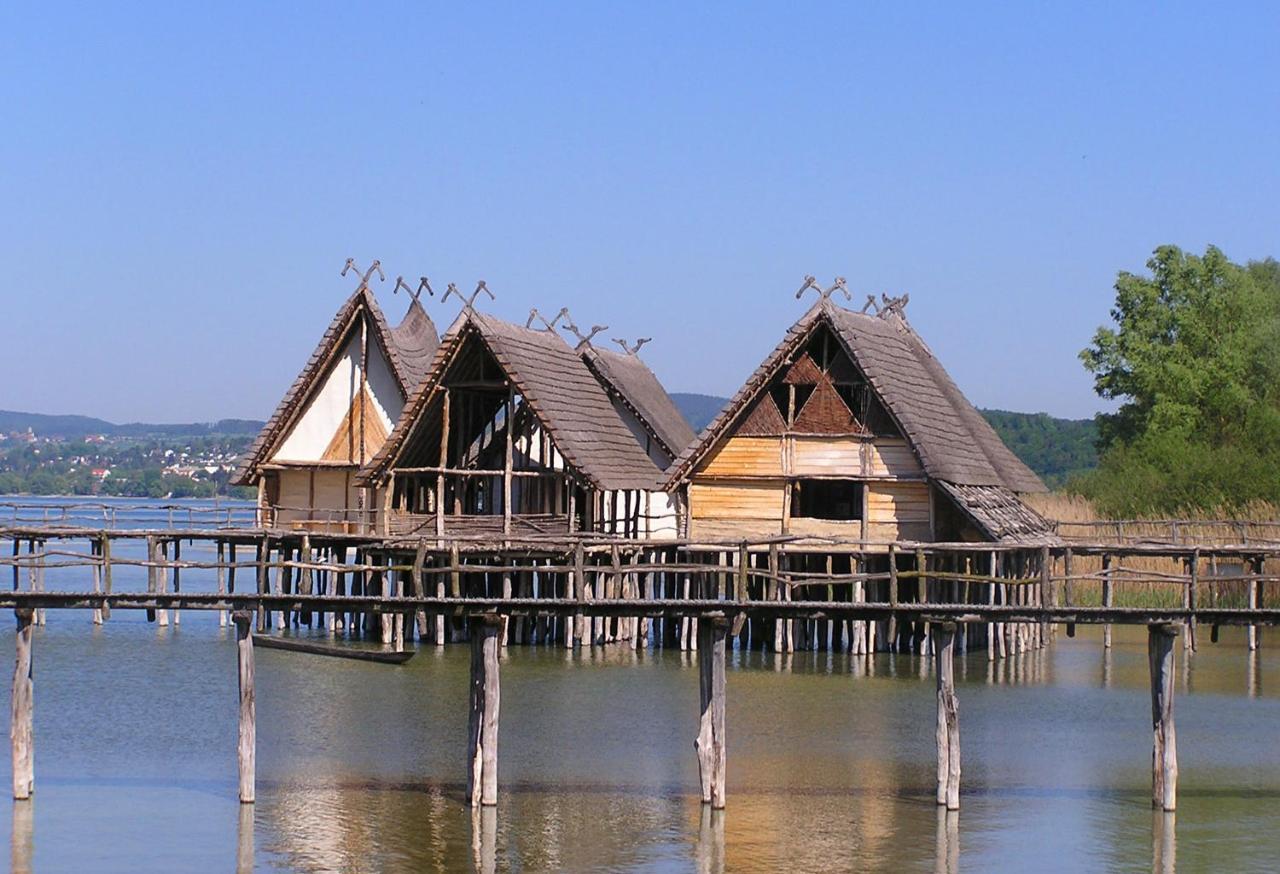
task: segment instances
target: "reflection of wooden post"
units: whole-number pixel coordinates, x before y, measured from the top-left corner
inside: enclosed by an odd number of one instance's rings
[[[698,758],[701,783],[702,801],[718,808],[725,808],[725,782],[726,760],[725,737],[725,684],[727,620],[723,617],[704,617],[698,624],[698,655],[701,711],[700,728],[695,744]]]
[[[1150,625],[1149,630],[1149,661],[1150,667],[1153,734],[1152,783],[1152,807],[1172,812],[1176,806],[1177,766],[1176,742],[1173,707],[1174,679],[1174,643],[1179,630],[1176,625]]]
[[[32,626],[34,611],[30,608],[16,608],[17,629],[15,635],[16,658],[11,697],[11,737],[13,797],[16,801],[31,798],[34,780],[33,751],[33,693],[32,660]]]
[[[471,683],[469,729],[469,765],[467,795],[472,807],[497,805],[497,747],[500,701],[498,636],[501,628],[501,617],[494,615],[472,617],[471,624]]]
[[[238,737],[239,797],[241,803],[253,803],[255,798],[256,736],[256,717],[254,679],[254,652],[250,626],[252,615],[248,610],[234,612],[233,617],[237,632],[238,676],[239,704]]]
[[[937,756],[937,803],[951,810],[959,810],[960,763],[960,745],[958,723],[958,704],[954,687],[953,658],[956,629],[955,623],[934,624],[935,667],[937,695],[937,719],[936,734]]]

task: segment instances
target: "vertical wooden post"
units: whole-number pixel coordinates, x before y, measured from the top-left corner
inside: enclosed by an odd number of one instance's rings
[[[163,539],[159,539],[156,544],[157,582],[157,592],[164,595],[168,589],[168,577],[169,573],[168,562],[168,542]],[[161,608],[157,610],[157,624],[161,627],[169,626],[170,610]]]
[[[1177,768],[1176,740],[1173,707],[1174,681],[1174,644],[1179,630],[1176,625],[1150,625],[1148,646],[1151,682],[1153,737],[1152,775],[1152,807],[1172,812],[1176,808]]]
[[[223,541],[219,540],[216,547],[217,579],[217,593],[220,595],[226,595],[226,578],[227,570],[224,563],[226,546]],[[227,623],[227,611],[223,610],[218,610],[219,627],[225,627]]]
[[[237,632],[238,680],[238,746],[239,798],[242,803],[253,803],[255,799],[256,727],[254,651],[250,625],[253,617],[251,611],[239,610],[231,615]]]
[[[579,645],[583,644],[586,633],[586,620],[583,606],[588,598],[588,582],[586,576],[585,553],[583,544],[580,539],[574,546],[574,574],[576,589],[576,597],[579,607],[574,616],[574,631],[573,635]]]
[[[92,581],[93,591],[95,595],[101,593],[101,584],[102,566],[100,562],[100,542],[95,540],[90,542],[91,550],[91,554],[93,558],[92,575]],[[92,613],[92,622],[95,626],[102,624],[102,614],[100,606],[95,606]]]
[[[103,532],[100,537],[99,551],[102,562],[103,578],[103,593],[109,596],[112,592],[113,584],[111,550],[111,543],[109,533]],[[103,623],[110,618],[110,607],[104,603],[101,609],[101,616]]]
[[[267,594],[269,586],[267,561],[269,556],[270,545],[268,537],[264,535],[256,547],[256,585],[258,594]],[[258,632],[265,632],[268,619],[268,613],[260,604],[257,609],[256,627]]]
[[[725,733],[725,684],[727,620],[723,617],[705,617],[698,623],[698,662],[699,666],[701,715],[699,732],[695,742],[701,781],[702,801],[718,808],[725,808],[725,782],[726,760]]]
[[[1102,560],[1103,577],[1102,586],[1102,593],[1103,607],[1112,607],[1114,597],[1111,566],[1113,558],[1109,555],[1103,555]],[[1103,629],[1103,642],[1104,648],[1109,649],[1112,645],[1112,624],[1106,623]]]
[[[936,802],[950,810],[959,810],[960,764],[960,743],[958,723],[958,705],[954,684],[953,658],[956,633],[956,623],[936,623],[933,628],[937,703],[936,745],[937,749],[937,787]]]
[[[888,647],[890,651],[896,651],[897,631],[897,615],[896,610],[899,600],[899,586],[897,562],[897,543],[891,543],[888,548],[889,598],[891,611],[888,623]]]
[[[514,386],[509,386],[505,412],[505,450],[503,484],[503,534],[510,535],[512,527],[512,509],[511,504],[513,491],[512,487],[513,455],[513,437],[515,398],[515,391]]]
[[[500,700],[498,635],[501,627],[501,618],[493,614],[471,618],[471,682],[469,728],[469,763],[467,795],[472,807],[493,806],[497,804],[497,749]]]
[[[181,540],[177,539],[173,541],[173,559],[175,563],[173,569],[173,593],[178,594],[181,590],[181,569],[180,565],[181,549]],[[180,608],[175,607],[173,611],[173,623],[175,626],[180,624],[181,618],[181,612]]]
[[[1185,627],[1184,648],[1189,652],[1195,652],[1197,648],[1197,626],[1194,614],[1198,604],[1200,552],[1197,546],[1188,561],[1189,577],[1185,594],[1185,605],[1187,610],[1191,612]]]
[[[1264,558],[1260,555],[1254,558],[1252,562],[1252,575],[1248,582],[1248,609],[1255,610],[1259,608],[1259,588],[1260,584],[1258,578],[1262,576],[1264,568]],[[1252,624],[1247,627],[1247,641],[1249,650],[1255,652],[1258,648],[1258,631],[1257,626]]]
[[[1074,602],[1074,584],[1072,580],[1073,567],[1072,552],[1071,548],[1066,548],[1063,557],[1064,588],[1065,598],[1065,606],[1073,606]],[[1067,637],[1075,637],[1075,623],[1068,623],[1066,627]]]
[[[16,608],[17,629],[15,635],[16,657],[11,696],[11,726],[10,730],[12,761],[13,795],[14,800],[28,800],[33,792],[34,776],[33,749],[33,723],[34,689],[32,669],[32,625],[35,612],[30,608]]]

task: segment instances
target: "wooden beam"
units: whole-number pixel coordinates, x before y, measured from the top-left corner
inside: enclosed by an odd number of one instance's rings
[[[34,690],[32,668],[32,625],[35,612],[30,608],[17,608],[15,612],[17,627],[15,637],[16,657],[11,696],[11,744],[13,799],[18,800],[30,799],[34,786],[33,737],[33,722]]]
[[[472,808],[497,805],[497,751],[500,698],[498,637],[501,627],[501,618],[495,615],[486,615],[471,618],[471,686],[469,724],[469,763],[467,795]]]
[[[960,764],[960,742],[958,722],[958,704],[955,691],[953,670],[956,623],[935,623],[933,630],[937,703],[936,745],[937,751],[937,782],[936,802],[950,810],[959,810]]]
[[[1152,773],[1152,806],[1169,812],[1175,810],[1178,771],[1173,706],[1174,684],[1174,645],[1179,629],[1177,625],[1150,625],[1148,647],[1151,681],[1151,694],[1153,738]]]
[[[700,728],[695,744],[699,764],[702,802],[717,810],[725,807],[726,748],[725,743],[725,684],[727,620],[722,617],[704,617],[698,626],[698,658],[700,682]]]
[[[251,611],[236,611],[232,617],[237,632],[238,686],[239,705],[238,712],[238,744],[239,800],[246,804],[255,802],[256,734],[255,680],[253,641],[250,626],[253,617]]]

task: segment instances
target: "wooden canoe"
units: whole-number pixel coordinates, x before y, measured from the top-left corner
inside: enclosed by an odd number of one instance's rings
[[[414,651],[408,650],[399,652],[376,650],[325,644],[302,639],[253,634],[252,638],[255,646],[333,657],[393,664],[403,664],[413,657]]]

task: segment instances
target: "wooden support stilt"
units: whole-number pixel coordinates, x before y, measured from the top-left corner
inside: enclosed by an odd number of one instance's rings
[[[108,595],[112,594],[113,582],[110,536],[104,531],[100,536],[99,552],[102,563],[103,593]],[[105,623],[110,617],[110,607],[104,603],[101,609],[101,620]]]
[[[237,634],[239,716],[238,721],[238,744],[239,800],[246,804],[255,802],[256,730],[254,650],[251,632],[252,614],[248,611],[236,611],[232,617]]]
[[[949,810],[959,810],[959,797],[961,768],[960,759],[960,742],[958,722],[958,704],[954,684],[954,648],[956,633],[956,623],[942,623],[933,625],[937,702],[936,744],[937,748],[937,803],[944,806]]]
[[[1114,594],[1112,576],[1112,556],[1104,555],[1102,559],[1103,578],[1102,585],[1102,593],[1103,607],[1113,607]],[[1112,626],[1108,623],[1103,626],[1103,642],[1104,648],[1112,648]]]
[[[1174,644],[1179,631],[1178,625],[1149,625],[1149,653],[1153,733],[1152,778],[1152,803],[1155,808],[1170,812],[1176,809],[1177,767],[1176,741],[1173,706],[1174,682]]]
[[[226,594],[226,578],[227,570],[224,564],[225,550],[226,546],[223,541],[218,541],[216,546],[217,574],[217,593],[220,595]],[[228,619],[227,611],[219,609],[218,614],[219,627],[225,627]]]
[[[34,689],[32,667],[32,627],[35,612],[29,608],[17,608],[15,612],[17,627],[15,635],[16,657],[11,696],[11,739],[13,796],[15,800],[30,799],[34,787],[33,724]]]
[[[726,749],[725,744],[725,685],[727,620],[722,617],[704,617],[698,627],[698,655],[701,710],[700,729],[695,743],[701,780],[702,802],[711,804],[713,808],[725,808]]]
[[[100,562],[99,552],[101,546],[100,542],[95,540],[91,542],[91,553],[94,562],[92,568],[92,583],[94,595],[101,593],[101,586],[102,566]],[[102,624],[102,612],[100,607],[94,607],[92,614],[92,624],[97,625]]]
[[[497,805],[497,751],[500,699],[498,635],[501,629],[501,618],[495,615],[471,617],[471,656],[469,734],[469,766],[467,788],[467,796],[472,807]]]
[[[1253,559],[1252,566],[1252,576],[1249,580],[1247,594],[1248,602],[1247,606],[1251,610],[1255,610],[1260,606],[1259,591],[1260,584],[1258,578],[1263,574],[1264,560],[1262,556],[1258,556]],[[1248,625],[1247,630],[1247,642],[1249,651],[1254,651],[1258,649],[1258,629],[1256,625]]]
[[[168,542],[162,539],[157,541],[157,551],[156,555],[157,569],[157,592],[164,595],[168,589]],[[168,627],[170,618],[170,611],[166,609],[157,609],[157,623],[159,627]]]

